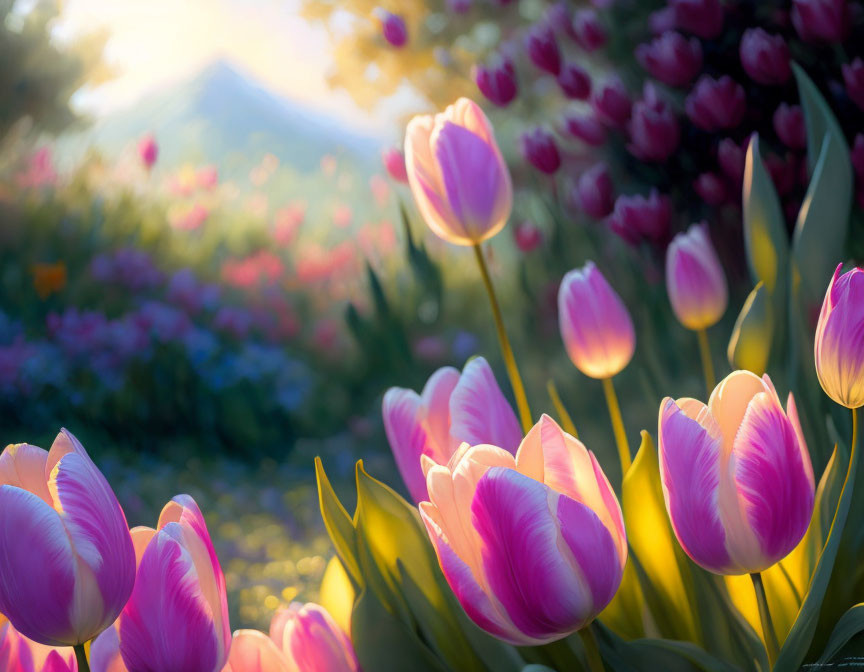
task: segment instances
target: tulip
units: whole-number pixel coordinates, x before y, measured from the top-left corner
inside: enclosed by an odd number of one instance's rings
[[[631,118],[628,127],[630,142],[628,149],[633,155],[644,161],[663,162],[677,150],[680,139],[680,132],[678,122],[669,105],[660,100],[653,86],[646,84],[645,97],[633,106]]]
[[[559,324],[562,338],[569,356],[575,366],[587,376],[598,379],[610,378],[624,369],[632,358],[635,348],[635,332],[629,313],[618,295],[609,284],[593,262],[588,262],[582,269],[572,270],[565,275],[560,286],[558,296]]]
[[[543,240],[543,236],[541,230],[533,223],[529,221],[525,221],[515,227],[514,232],[514,238],[517,246],[521,252],[526,253],[530,252],[539,247]]]
[[[567,97],[571,99],[584,100],[589,97],[591,90],[591,79],[584,69],[574,64],[567,64],[562,69],[557,78],[558,85]]]
[[[382,35],[387,42],[392,46],[397,48],[401,48],[407,43],[408,37],[407,28],[404,20],[400,15],[378,8],[374,12],[380,23]]]
[[[842,65],[842,72],[845,85],[848,96],[852,99],[861,110],[864,110],[864,61],[859,57],[854,60],[849,64]]]
[[[722,204],[729,200],[729,194],[727,190],[726,184],[722,177],[713,172],[706,172],[700,174],[693,183],[694,189],[700,198],[708,205],[713,206],[717,206]]]
[[[673,30],[677,27],[677,22],[675,12],[675,7],[667,6],[650,13],[648,21],[652,35],[657,36]]]
[[[675,11],[676,26],[703,39],[711,40],[719,36],[722,32],[724,15],[720,0],[670,0],[669,5]]]
[[[489,65],[480,65],[475,68],[474,77],[478,88],[487,100],[500,107],[505,107],[516,98],[518,91],[515,68],[510,60],[500,56],[496,61]]]
[[[792,17],[793,24],[801,39],[807,42],[815,42],[836,43],[844,40],[852,23],[851,9],[845,0],[793,0]]]
[[[807,142],[805,120],[801,106],[781,103],[776,110],[773,116],[773,127],[780,140],[789,148],[795,150],[805,149]]]
[[[607,41],[607,34],[597,14],[597,12],[591,9],[580,9],[574,13],[571,26],[573,37],[582,49],[588,52],[592,52],[604,46]]]
[[[730,138],[725,138],[718,143],[717,156],[719,165],[724,174],[738,187],[740,187],[743,179],[745,164],[745,152],[743,148]]]
[[[738,127],[743,119],[746,109],[746,100],[743,87],[728,76],[722,76],[719,80],[704,74],[698,81],[694,89],[688,96],[685,102],[685,108],[688,116],[695,125],[705,131],[711,132]]]
[[[351,642],[324,607],[310,603],[303,605],[293,602],[288,608],[277,611],[271,622],[270,637],[281,649],[288,661],[290,672],[359,672],[360,668]]]
[[[155,139],[152,135],[147,135],[138,142],[138,150],[139,156],[143,164],[148,171],[153,167],[158,157],[158,153],[159,149]]]
[[[120,652],[119,637],[116,623],[107,629],[93,641],[90,650],[90,662],[91,672],[129,672],[123,660]]]
[[[614,186],[606,164],[601,162],[597,164],[581,175],[577,184],[577,197],[579,205],[586,214],[595,219],[601,219],[610,213],[614,206]]]
[[[726,377],[713,391],[707,405],[695,399],[663,399],[659,415],[659,454],[662,484],[667,510],[676,536],[683,549],[694,562],[716,574],[752,574],[764,571],[786,556],[800,541],[808,527],[814,507],[814,477],[793,396],[789,395],[785,412],[770,378],[739,370]]]
[[[384,396],[382,411],[386,435],[401,475],[414,501],[419,502],[427,499],[426,484],[421,463],[430,460],[434,463],[445,465],[462,442],[473,444],[492,443],[512,452],[518,447],[522,434],[517,418],[498,385],[491,368],[484,358],[478,357],[467,363],[461,375],[454,367],[443,367],[430,377],[421,394],[402,388],[390,388]]]
[[[0,560],[0,610],[22,635],[39,643],[54,646],[74,646],[83,644],[97,635],[114,621],[131,593],[135,574],[134,550],[124,514],[110,486],[78,440],[63,428],[48,451],[26,444],[9,445],[0,456]]]
[[[643,238],[656,242],[662,241],[667,236],[671,218],[671,203],[668,197],[660,194],[654,189],[647,198],[640,195],[621,195],[616,200],[613,213],[610,218],[608,224],[612,231],[631,244],[638,244]]]
[[[433,465],[426,474],[430,501],[420,503],[420,511],[447,581],[466,613],[477,625],[498,638],[515,645],[538,645],[558,640],[588,624],[610,602],[620,583],[627,554],[627,543],[619,503],[594,455],[579,441],[566,433],[545,414],[523,439],[515,458],[511,453],[493,445],[462,446],[447,465]]]
[[[553,135],[548,131],[538,126],[532,131],[522,134],[520,144],[523,157],[538,170],[548,175],[554,174],[561,167],[561,157]]]
[[[686,328],[696,331],[707,329],[717,323],[725,312],[728,300],[726,278],[709,236],[707,224],[703,223],[691,225],[686,233],[680,233],[675,236],[667,250],[666,259],[666,285],[672,307],[678,319]]]
[[[864,269],[857,268],[840,275],[841,264],[835,271],[827,290],[817,324],[815,342],[815,363],[819,381],[826,393],[837,403],[851,409],[864,406],[864,345],[861,340],[864,335]]]
[[[277,644],[268,636],[256,630],[238,630],[233,635],[228,662],[221,672],[293,672],[296,668],[292,666]],[[331,668],[336,672],[337,668]],[[313,668],[308,669],[313,672]]]
[[[788,46],[781,35],[772,35],[760,28],[750,28],[745,31],[741,39],[739,51],[742,66],[749,76],[759,84],[768,85],[781,85],[786,83],[791,77],[790,55]]]
[[[667,31],[649,43],[640,45],[636,49],[635,54],[639,63],[651,76],[672,87],[682,87],[688,85],[701,70],[703,62],[703,54],[701,44],[697,38],[686,38],[677,32]]]
[[[564,121],[564,125],[567,132],[574,137],[591,146],[599,146],[603,145],[606,139],[606,128],[594,118],[590,116],[583,117],[569,116]]]
[[[74,650],[70,648],[55,648],[36,643],[24,637],[14,629],[10,623],[6,623],[0,627],[0,669],[4,672],[78,672]]]
[[[178,495],[162,509],[156,529],[140,528],[133,530],[138,566],[134,590],[120,617],[119,628],[120,652],[126,665],[132,672],[162,672],[166,670],[182,670],[186,672],[220,672],[226,662],[231,641],[225,581],[202,514],[194,500],[189,495]]]
[[[382,161],[387,172],[393,180],[403,183],[407,183],[408,179],[407,174],[404,155],[402,151],[395,147],[385,150],[382,154]]]
[[[610,127],[623,127],[626,123],[630,116],[632,103],[622,82],[616,76],[605,82],[592,96],[592,106],[598,120]]]
[[[559,74],[561,66],[561,54],[552,27],[544,22],[537,23],[528,31],[525,41],[526,50],[529,58],[536,67],[555,76]]]
[[[454,244],[475,245],[495,235],[506,223],[512,207],[512,187],[509,172],[496,143],[490,123],[480,108],[470,100],[461,98],[443,113],[433,116],[419,116],[412,119],[406,130],[405,152],[409,184],[418,207],[425,220],[436,235]]]

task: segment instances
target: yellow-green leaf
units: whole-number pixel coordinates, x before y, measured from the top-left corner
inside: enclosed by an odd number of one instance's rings
[[[775,324],[770,296],[764,284],[760,281],[751,292],[744,304],[733,329],[727,352],[728,359],[733,369],[745,369],[761,376],[766,371],[771,353]]]
[[[324,524],[327,531],[342,562],[349,575],[356,585],[362,588],[365,584],[357,558],[357,550],[355,530],[352,520],[336,495],[327,476],[320,458],[315,457],[315,468],[318,487],[319,503]]]

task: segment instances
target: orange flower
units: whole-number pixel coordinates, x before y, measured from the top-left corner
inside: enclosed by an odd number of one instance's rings
[[[33,280],[33,284],[40,298],[44,299],[53,293],[60,291],[66,286],[67,280],[67,271],[65,263],[61,262],[54,263],[37,263],[32,266]]]

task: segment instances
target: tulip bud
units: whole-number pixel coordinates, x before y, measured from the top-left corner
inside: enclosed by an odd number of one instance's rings
[[[712,40],[721,34],[723,27],[724,13],[720,0],[670,0],[669,4],[674,10],[677,27],[693,34],[703,39]]]
[[[401,48],[406,44],[408,39],[407,27],[402,16],[390,12],[381,8],[377,8],[374,12],[380,23],[382,36],[392,47]]]
[[[157,160],[159,149],[155,139],[152,135],[147,135],[138,142],[138,150],[139,156],[143,164],[148,171],[151,169]]]
[[[598,120],[610,127],[623,127],[626,123],[630,116],[632,103],[622,82],[616,76],[605,82],[592,96],[592,106]]]
[[[723,76],[719,79],[715,79],[707,75],[703,75],[685,101],[685,108],[688,116],[695,125],[705,131],[710,132],[734,128],[740,124],[746,111],[746,101],[743,87],[728,76]]]
[[[283,654],[289,661],[289,670],[307,672],[359,672],[360,668],[351,642],[324,607],[312,603],[302,604],[294,602],[287,608],[278,610],[271,621],[270,637],[281,649]]]
[[[773,127],[779,139],[790,149],[798,150],[805,149],[807,142],[805,120],[801,106],[781,103],[776,110],[773,116]]]
[[[553,29],[544,21],[533,26],[527,34],[525,44],[528,56],[536,67],[555,76],[559,74],[561,66],[561,56]]]
[[[727,306],[728,298],[726,278],[709,236],[707,223],[691,225],[686,233],[680,233],[675,236],[666,253],[666,285],[671,304],[678,319],[686,328],[693,330],[704,330],[714,325],[722,318]]]
[[[382,161],[386,170],[392,179],[398,182],[407,183],[408,179],[404,155],[402,151],[395,147],[385,150],[382,154]]]
[[[194,500],[187,495],[178,495],[162,509],[156,530],[142,527],[133,530],[138,566],[134,590],[120,617],[118,629],[121,654],[126,667],[137,672],[156,672],[164,670],[183,670],[187,672],[220,672],[226,662],[231,641],[225,580],[202,514]]]
[[[640,64],[651,76],[672,87],[682,87],[688,85],[702,69],[703,57],[701,44],[697,38],[686,38],[675,31],[667,31],[649,43],[640,45],[636,48],[635,55]]]
[[[648,198],[640,195],[621,195],[616,200],[613,213],[608,222],[610,228],[618,235],[631,244],[638,244],[643,238],[656,242],[662,241],[667,236],[671,219],[671,203],[668,197],[660,194],[654,188]]]
[[[493,63],[486,65],[479,65],[475,67],[474,76],[478,88],[487,100],[500,107],[505,107],[516,98],[518,91],[515,69],[510,59],[503,57],[498,57]]]
[[[729,138],[724,138],[718,145],[717,154],[718,162],[724,174],[738,187],[740,187],[743,179],[745,164],[745,150],[733,140]]]
[[[559,323],[562,339],[572,362],[585,375],[598,379],[610,378],[625,368],[632,358],[635,348],[635,334],[633,324],[625,305],[593,262],[589,261],[583,268],[570,271],[565,275],[559,288],[558,299]]]
[[[447,465],[432,466],[426,477],[431,500],[420,504],[420,511],[447,581],[466,613],[478,626],[498,638],[515,645],[538,645],[558,640],[588,624],[611,600],[619,586],[627,556],[627,542],[619,503],[595,457],[580,441],[562,431],[555,421],[544,415],[525,437],[516,456],[493,445],[462,446]]]
[[[603,145],[606,139],[606,128],[594,118],[590,116],[581,117],[569,116],[564,121],[564,125],[567,132],[574,137],[591,146],[599,146]]]
[[[436,464],[446,464],[454,452],[463,441],[473,444],[491,443],[514,453],[523,435],[516,416],[500,389],[490,366],[484,358],[478,357],[467,363],[461,375],[456,369],[449,367],[440,368],[429,379],[420,396],[412,390],[391,387],[384,396],[382,409],[385,431],[399,471],[414,501],[419,502],[427,499],[426,484],[422,463],[427,459]]]
[[[526,253],[530,252],[539,247],[543,240],[543,236],[541,230],[533,223],[529,221],[525,221],[514,227],[514,238],[517,246],[521,252]]]
[[[522,134],[520,144],[523,157],[528,161],[538,170],[548,175],[554,174],[561,167],[561,158],[553,134],[539,126],[532,131]]]
[[[592,9],[581,9],[574,13],[572,24],[572,33],[576,42],[587,52],[592,52],[604,46],[607,41],[607,34],[596,12]]]
[[[276,643],[265,634],[255,630],[238,630],[233,634],[228,661],[222,672],[294,672],[297,668],[292,665]],[[338,667],[327,668],[327,672],[341,672]],[[309,667],[303,669],[314,672],[316,668]]]
[[[653,86],[646,85],[645,97],[634,104],[628,128],[630,143],[627,148],[633,155],[644,161],[663,162],[677,150],[680,139],[680,132],[678,122],[670,107],[658,97]]]
[[[491,125],[479,106],[467,99],[461,98],[441,114],[417,116],[408,123],[405,142],[406,164],[410,188],[418,207],[428,226],[440,237],[454,244],[474,245],[495,235],[505,226],[512,207],[512,187],[509,172],[495,140]]]
[[[558,85],[567,97],[571,99],[584,100],[588,98],[591,91],[591,80],[588,74],[579,66],[572,64],[567,64],[562,69],[557,79]]]
[[[842,65],[842,73],[847,93],[850,99],[852,99],[861,110],[864,110],[864,61],[859,57],[854,60],[849,64]]]
[[[711,206],[717,206],[722,204],[729,200],[729,195],[726,184],[722,178],[715,173],[706,172],[699,175],[693,184],[694,189],[701,199],[707,204]]]
[[[849,408],[858,408],[864,406],[864,344],[861,339],[864,334],[864,269],[855,268],[840,276],[841,264],[837,268],[829,284],[817,324],[815,342],[815,363],[819,381],[826,393],[837,403]]]
[[[765,85],[782,85],[792,77],[789,48],[781,35],[772,35],[760,28],[750,28],[745,31],[741,40],[739,50],[741,63],[744,69],[751,78],[758,83]]]
[[[0,560],[0,609],[20,634],[39,643],[54,646],[83,644],[97,635],[114,621],[131,593],[135,577],[135,556],[125,516],[110,486],[77,439],[63,428],[49,451],[26,444],[9,445],[0,456]]]
[[[802,40],[813,43],[836,43],[844,40],[852,24],[850,8],[845,0],[793,0],[792,21],[795,28]]]
[[[8,622],[0,626],[0,669],[4,672],[77,672],[77,666],[74,651],[69,647],[59,648],[51,647],[36,643],[26,638],[16,631],[12,625]]]
[[[577,185],[577,194],[578,204],[586,214],[595,219],[601,219],[609,214],[614,206],[614,186],[606,164],[601,162],[595,165],[580,176]]]
[[[793,397],[789,395],[785,413],[770,378],[739,370],[726,377],[713,391],[707,405],[694,399],[663,399],[659,416],[659,452],[661,479],[667,511],[678,541],[692,560],[712,573],[729,575],[761,572],[783,559],[799,542],[808,528],[814,507],[814,477]]]

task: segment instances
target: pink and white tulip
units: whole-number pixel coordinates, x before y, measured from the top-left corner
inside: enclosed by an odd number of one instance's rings
[[[428,226],[441,238],[455,244],[474,245],[495,235],[504,227],[512,209],[512,186],[509,172],[495,140],[493,130],[483,111],[473,101],[461,98],[443,112],[434,116],[417,116],[410,121],[406,130],[405,151],[409,184],[418,207]]]
[[[728,303],[728,293],[725,275],[710,239],[706,223],[691,225],[687,232],[676,235],[666,252],[666,284],[671,304],[678,320],[687,328],[693,330],[704,330],[716,324],[724,314]]]
[[[115,620],[132,592],[135,574],[135,556],[125,516],[110,486],[78,440],[64,428],[58,435],[49,451],[27,444],[9,445],[0,456],[0,571],[0,610],[22,635],[42,644],[60,646],[83,644],[100,633]]]
[[[255,630],[238,630],[233,635],[228,662],[221,672],[293,672],[297,668],[292,666],[277,644],[265,634]]]
[[[631,318],[621,299],[594,264],[589,261],[583,268],[570,271],[563,277],[558,294],[558,311],[561,336],[571,360],[578,369],[587,376],[598,379],[610,378],[625,368],[632,358],[635,348],[635,332]]]
[[[390,388],[384,397],[382,408],[385,430],[402,478],[415,502],[427,499],[426,481],[422,463],[427,461],[445,465],[462,442],[472,444],[491,443],[514,453],[522,438],[522,433],[516,416],[497,383],[492,369],[484,358],[477,357],[466,364],[462,373],[451,367],[441,368],[430,377],[420,396],[412,390],[401,388]]]
[[[78,668],[73,650],[69,647],[57,648],[39,644],[22,636],[8,621],[0,627],[0,669],[4,672],[77,672]]]
[[[827,394],[837,403],[849,408],[858,408],[864,406],[864,269],[855,268],[841,275],[839,265],[835,271],[827,290],[817,325],[815,341],[815,364],[820,383]]]
[[[282,651],[288,662],[288,672],[359,672],[360,668],[351,642],[327,610],[317,604],[309,603],[305,604],[293,603],[287,608],[276,612],[271,622],[270,637]]]
[[[588,624],[610,601],[619,587],[627,554],[627,542],[619,503],[594,455],[579,441],[566,433],[545,414],[524,438],[516,455],[493,445],[462,446],[446,465],[431,465],[426,476],[430,501],[420,503],[420,511],[448,584],[471,620],[491,634],[514,645],[539,645],[560,639]]]
[[[202,514],[194,500],[187,495],[178,495],[163,508],[156,528],[135,528],[133,534],[138,562],[138,569],[133,592],[120,617],[118,629],[121,655],[130,672],[163,672],[167,670],[182,670],[186,672],[220,672],[226,662],[231,641],[225,581]]]
[[[728,575],[762,572],[785,557],[799,542],[808,528],[814,505],[814,476],[793,397],[789,395],[785,413],[771,379],[766,375],[761,378],[748,371],[734,371],[713,390],[707,405],[695,399],[663,399],[659,415],[659,453],[662,485],[668,514],[679,543],[693,561],[712,573]]]

